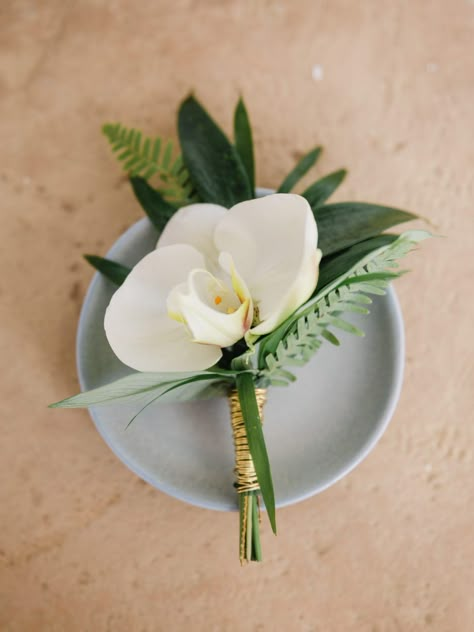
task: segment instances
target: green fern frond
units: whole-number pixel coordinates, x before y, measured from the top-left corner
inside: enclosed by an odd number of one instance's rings
[[[163,184],[163,188],[157,187],[167,200],[177,205],[184,205],[199,201],[191,181],[189,174],[184,165],[181,155],[173,156],[175,154],[173,141],[169,140],[165,142],[159,137],[153,138],[143,136],[141,131],[127,128],[119,123],[112,123],[103,125],[102,131],[107,138],[116,157],[123,165],[124,170],[128,172],[130,176],[140,176],[147,180],[155,176],[159,177]]]
[[[352,312],[366,314],[370,311],[365,307],[372,302],[368,294],[383,295],[391,281],[404,273],[398,267],[398,260],[407,254],[420,241],[431,235],[423,231],[409,231],[400,236],[396,241],[371,253],[300,308],[291,318],[266,339],[262,341],[259,356],[260,375],[265,384],[281,385],[293,380],[294,376],[284,367],[299,366],[306,364],[325,340],[338,346],[339,340],[330,329],[338,329],[360,336],[364,335],[362,331],[343,317],[343,313]]]

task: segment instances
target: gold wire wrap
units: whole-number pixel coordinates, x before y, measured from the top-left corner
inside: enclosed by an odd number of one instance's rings
[[[231,421],[235,452],[235,466],[234,471],[236,475],[236,486],[238,493],[242,493],[259,490],[254,464],[249,449],[245,425],[240,405],[238,394],[236,390],[232,390],[228,398],[229,400],[231,415]],[[263,408],[266,401],[266,389],[260,388],[256,388],[255,393],[261,422],[263,423]]]

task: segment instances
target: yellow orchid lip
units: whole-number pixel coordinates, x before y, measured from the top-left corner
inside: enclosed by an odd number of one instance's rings
[[[233,269],[233,284],[230,279],[225,280],[213,275],[210,271],[203,268],[196,268],[190,271],[186,282],[172,289],[167,301],[168,306],[167,315],[175,321],[184,325],[188,331],[192,341],[201,344],[213,344],[222,348],[230,346],[243,337],[252,324],[253,304],[248,292],[244,290],[245,284],[240,284],[240,278],[237,272]]]
[[[247,293],[245,288],[241,281],[239,276],[236,271],[233,261],[231,260],[230,268],[231,276],[231,281],[233,289],[239,300],[243,304],[245,300],[247,300],[250,298]]]

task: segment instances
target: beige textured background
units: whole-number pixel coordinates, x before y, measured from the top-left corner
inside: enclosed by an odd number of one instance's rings
[[[474,629],[473,348],[472,316],[474,34],[473,0],[342,1],[80,0],[1,0],[0,11],[1,353],[2,367],[0,489],[0,629],[6,632],[102,632],[209,631],[394,632],[427,631],[466,632]],[[275,185],[293,164],[295,156],[321,141],[327,148],[316,174],[347,165],[351,176],[337,197],[390,203],[424,214],[447,239],[430,242],[412,260],[413,272],[397,284],[407,324],[407,371],[402,397],[393,422],[375,451],[354,473],[320,496],[279,512],[280,535],[275,540],[264,525],[265,564],[240,569],[236,557],[236,516],[212,513],[182,504],[143,484],[110,453],[84,411],[50,411],[45,404],[77,390],[73,342],[79,310],[92,271],[79,257],[85,251],[104,253],[117,236],[141,215],[98,129],[105,120],[120,120],[151,133],[174,134],[176,104],[192,88],[227,129],[238,93],[243,92],[254,123],[260,185]],[[322,66],[323,79],[312,79],[312,67]]]

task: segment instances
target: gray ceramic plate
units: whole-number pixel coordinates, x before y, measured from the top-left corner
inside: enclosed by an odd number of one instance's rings
[[[404,337],[402,316],[394,290],[390,289],[386,296],[374,300],[370,315],[351,319],[367,333],[364,338],[341,334],[342,345],[337,348],[325,343],[309,364],[297,371],[298,379],[291,387],[270,389],[265,410],[265,433],[272,469],[277,505],[282,506],[300,501],[325,489],[350,471],[369,453],[388,425],[398,399],[402,381],[404,357]],[[221,510],[236,509],[236,496],[233,486],[233,450],[227,401],[220,398],[206,401],[152,405],[125,431],[127,423],[140,404],[114,405],[93,408],[90,412],[99,432],[116,455],[136,474],[159,489],[177,498],[202,507]],[[80,383],[83,390],[100,386],[131,372],[113,355],[103,331],[104,312],[116,287],[96,273],[89,288],[82,308],[77,337],[77,360]],[[145,217],[125,232],[108,253],[109,257],[131,266],[155,247],[157,235]]]

